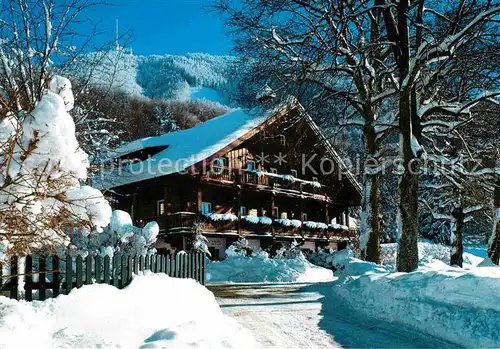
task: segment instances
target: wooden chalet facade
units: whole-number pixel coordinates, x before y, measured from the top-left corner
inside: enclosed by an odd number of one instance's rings
[[[173,156],[181,151],[176,148],[191,147],[200,154],[181,171],[170,169],[164,174],[128,176],[127,183],[118,183],[102,187],[111,188],[116,197],[116,208],[130,212],[137,226],[155,220],[161,227],[158,249],[185,249],[197,227],[202,230],[208,241],[214,259],[224,258],[224,250],[240,236],[246,237],[250,244],[264,248],[297,240],[303,242],[302,248],[314,249],[319,246],[341,248],[356,236],[354,231],[345,228],[349,223],[348,208],[360,205],[361,195],[360,186],[351,174],[344,168],[340,159],[318,128],[296,101],[268,112],[258,121],[248,117],[251,126],[245,125],[242,132],[235,120],[242,117],[242,111],[232,112],[171,136],[167,135],[157,137],[145,144],[120,153],[119,160],[136,158],[133,163],[148,161],[152,156],[156,159]],[[235,128],[228,130],[233,136],[221,142],[215,140],[197,147],[195,143],[202,143],[221,127],[234,124]],[[181,144],[175,144],[174,137],[182,140]]]

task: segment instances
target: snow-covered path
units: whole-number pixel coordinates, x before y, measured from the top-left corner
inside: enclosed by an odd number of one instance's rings
[[[439,348],[456,346],[413,330],[406,329],[402,326],[364,319],[351,312],[331,296],[331,282],[321,284],[247,284],[213,285],[208,287],[214,294],[222,309],[223,313],[234,318],[244,327],[251,331],[255,336],[258,346],[264,348],[305,348],[309,349],[338,347],[357,348]]]

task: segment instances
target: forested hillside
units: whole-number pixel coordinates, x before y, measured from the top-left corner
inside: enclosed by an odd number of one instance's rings
[[[189,54],[185,56],[136,56],[124,49],[114,51],[86,53],[70,64],[62,67],[66,75],[73,77],[76,92],[75,96],[78,106],[75,117],[78,138],[83,147],[95,162],[108,156],[110,151],[121,143],[144,137],[159,135],[168,132],[192,127],[199,123],[229,111],[229,105],[234,105],[234,93],[237,82],[232,73],[235,61],[235,57],[200,54]]]
[[[231,96],[237,85],[236,76],[234,69],[236,58],[229,56],[215,56],[207,54],[196,53],[183,56],[167,55],[138,56],[124,50],[118,51],[89,53],[81,58],[77,69],[70,67],[80,76],[89,77],[92,86],[107,89],[110,83],[115,91],[119,91],[130,95],[154,98],[184,100],[197,99],[207,99],[214,100],[223,104],[230,104]]]

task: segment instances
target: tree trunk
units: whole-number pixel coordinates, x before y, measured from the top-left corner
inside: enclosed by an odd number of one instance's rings
[[[362,257],[364,260],[376,263],[380,263],[380,194],[379,183],[380,179],[379,175],[365,175],[363,182],[363,193],[361,223],[361,233]]]
[[[494,201],[495,210],[493,220],[494,220],[492,234],[489,241],[488,250],[488,256],[494,264],[500,265],[500,221],[499,223],[500,217],[500,184],[499,182],[495,188]]]
[[[463,210],[458,208],[454,210],[453,215],[455,221],[452,227],[451,248],[450,265],[456,265],[462,268],[463,264],[463,233],[465,224],[464,220],[465,216],[462,211]]]
[[[402,177],[399,187],[400,195],[399,212],[401,224],[399,228],[401,229],[398,243],[397,270],[401,272],[410,272],[414,270],[418,267],[418,223],[417,219],[418,211],[418,176],[414,174],[408,173],[408,169],[405,168],[405,172]]]
[[[401,135],[401,143],[404,171],[400,180],[399,189],[400,195],[399,204],[400,226],[398,227],[400,236],[398,242],[397,270],[401,272],[410,272],[414,270],[418,267],[418,172],[418,164],[412,150],[411,143],[412,134],[411,119],[410,96],[409,92],[403,92],[401,95],[399,111],[400,109],[399,124]]]
[[[419,129],[412,130],[418,125],[416,112],[412,106],[412,87],[406,85],[408,76],[410,73],[410,43],[408,23],[409,5],[409,1],[403,0],[398,2],[397,15],[398,40],[397,47],[397,58],[399,74],[399,80],[401,88],[399,104],[399,122],[401,155],[403,162],[404,171],[400,181],[399,189],[400,193],[399,211],[400,227],[400,235],[398,247],[397,264],[397,270],[401,272],[408,272],[412,271],[418,267],[418,223],[417,219],[418,209],[418,178],[419,164],[414,160],[418,160],[414,154],[412,148],[412,138],[415,137],[414,132],[418,135]]]
[[[371,168],[368,166],[375,158],[376,146],[376,135],[375,130],[371,122],[367,122],[364,129],[365,145],[365,149],[367,154],[367,160],[365,164],[363,180],[363,196],[362,200],[361,231],[361,238],[360,238],[362,258],[368,261],[376,263],[380,263],[380,185],[380,178],[378,164],[375,160],[373,162],[376,168]]]

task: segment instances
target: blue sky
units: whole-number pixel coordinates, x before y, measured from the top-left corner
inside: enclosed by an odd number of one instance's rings
[[[133,49],[134,53],[143,55],[156,54],[183,54],[191,52],[204,52],[212,54],[229,54],[232,47],[231,39],[225,31],[223,21],[216,13],[204,11],[204,7],[209,4],[208,0],[109,0],[115,6],[105,6],[93,10],[88,15],[93,22],[100,21],[99,29],[105,32],[96,39],[98,45],[114,38],[115,26],[115,19],[119,20],[120,33],[124,33],[130,29],[132,36],[127,45]]]

